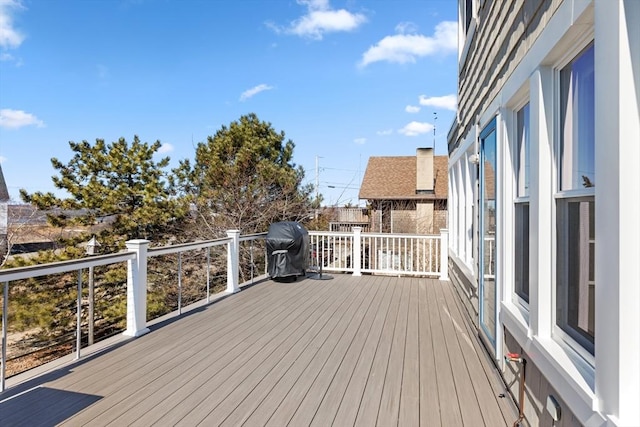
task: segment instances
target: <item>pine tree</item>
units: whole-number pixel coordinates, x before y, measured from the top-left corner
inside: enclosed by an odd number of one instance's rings
[[[197,208],[199,231],[208,235],[203,237],[219,237],[226,229],[239,229],[245,234],[266,231],[270,223],[283,220],[304,220],[312,210],[311,200],[312,186],[302,186],[305,171],[293,163],[294,142],[286,139],[284,132],[277,132],[270,123],[261,121],[255,114],[248,114],[217,131],[214,136],[208,136],[206,143],[197,144],[194,166],[185,160],[175,173]]]
[[[73,224],[92,225],[99,221],[107,221],[113,224],[107,232],[111,235],[120,237],[122,241],[134,238],[152,238],[184,215],[186,210],[181,202],[174,196],[167,170],[170,160],[167,156],[156,162],[153,157],[162,144],[158,141],[152,144],[142,143],[136,135],[131,145],[123,138],[110,144],[99,138],[93,145],[86,141],[68,143],[74,155],[66,164],[55,158],[51,159],[52,165],[59,175],[51,177],[55,187],[68,193],[71,197],[61,198],[50,192],[46,193],[38,192],[31,194],[22,189],[20,193],[22,200],[48,212],[51,225],[62,226]],[[70,216],[67,211],[81,211],[80,216]]]

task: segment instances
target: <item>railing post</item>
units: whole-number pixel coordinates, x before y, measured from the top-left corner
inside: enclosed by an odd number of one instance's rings
[[[236,293],[239,289],[238,283],[239,281],[239,242],[240,230],[228,230],[226,235],[232,239],[228,244],[227,249],[227,287],[226,291],[229,293]]]
[[[353,237],[352,254],[353,276],[361,276],[361,257],[362,259],[361,250],[361,235],[362,227],[357,226],[352,228],[354,234]]]
[[[448,275],[448,229],[441,229],[440,232],[440,280],[449,280]]]
[[[82,271],[81,269],[77,271],[77,290],[76,313],[76,343],[75,360],[79,360],[81,356],[82,332],[81,326],[82,312]]]
[[[125,242],[128,250],[136,253],[135,259],[128,261],[127,290],[127,328],[123,335],[134,337],[138,337],[150,331],[146,326],[147,285],[147,253],[149,240],[137,239]]]
[[[8,319],[8,309],[9,283],[4,281],[3,292],[2,331],[2,339],[1,360],[2,364],[0,374],[0,392],[5,391],[6,371],[7,351],[7,341],[8,327],[7,323]]]
[[[207,265],[206,276],[207,296],[206,302],[210,304],[210,251],[211,247],[207,247],[206,250],[207,250],[206,255]]]

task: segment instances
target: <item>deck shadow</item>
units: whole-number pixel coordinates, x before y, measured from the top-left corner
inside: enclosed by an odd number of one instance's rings
[[[100,400],[102,396],[93,395],[45,387],[37,387],[20,394],[0,401],[0,423],[3,427],[32,425],[47,426],[57,425]]]

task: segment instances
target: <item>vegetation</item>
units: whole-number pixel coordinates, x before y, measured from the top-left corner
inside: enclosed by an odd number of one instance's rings
[[[12,257],[3,267],[8,268],[85,257],[85,250],[78,245],[96,233],[102,252],[113,252],[123,248],[126,241],[135,238],[146,238],[157,244],[222,237],[227,229],[239,229],[245,234],[265,231],[271,222],[283,220],[306,220],[313,211],[312,186],[302,186],[304,170],[293,163],[294,143],[254,114],[249,114],[223,127],[196,147],[194,162],[183,159],[177,169],[168,171],[169,157],[153,160],[162,144],[158,141],[152,144],[141,142],[136,135],[130,144],[123,138],[109,144],[99,138],[94,144],[69,142],[73,157],[66,163],[55,158],[50,161],[57,173],[52,179],[55,186],[70,196],[62,198],[50,193],[20,191],[22,200],[46,212],[50,226],[61,230],[72,227],[82,231],[72,235],[59,233],[55,249],[24,258]],[[42,342],[71,346],[75,323],[77,272],[11,283],[8,327],[13,332],[31,331],[22,344],[32,350]],[[126,265],[95,267],[96,331],[104,336],[123,328],[126,305]],[[152,257],[149,264],[149,282],[148,317],[153,318],[177,308],[177,256]],[[183,305],[204,296],[206,269],[205,252],[197,251],[181,258]],[[263,249],[242,247],[241,256],[248,269],[240,273],[247,276],[251,268],[263,261]],[[214,252],[212,256],[212,281],[224,284],[225,259]],[[85,270],[80,277],[86,288],[88,274]]]
[[[19,190],[22,200],[48,212],[50,223],[55,226],[82,225],[93,225],[100,221],[108,221],[111,225],[101,233],[104,238],[115,237],[120,243],[133,238],[150,238],[167,231],[172,224],[184,217],[186,211],[184,203],[175,197],[170,184],[168,166],[170,160],[167,156],[156,162],[153,158],[161,146],[159,140],[152,144],[142,143],[136,135],[131,145],[123,138],[109,145],[99,138],[93,146],[86,141],[80,143],[68,142],[74,155],[66,165],[54,157],[50,162],[60,175],[51,177],[55,187],[70,194],[70,198],[58,198],[52,192],[28,194],[25,190]],[[80,215],[70,216],[68,211],[79,211]]]
[[[314,188],[302,185],[304,170],[292,163],[294,144],[291,140],[285,140],[285,134],[274,130],[270,123],[260,121],[255,114],[249,114],[223,127],[196,147],[195,160],[193,167],[188,160],[183,161],[176,172],[177,180],[184,193],[196,207],[197,215],[196,238],[219,237],[225,229],[239,229],[245,234],[265,231],[271,222],[286,220],[305,220],[312,211],[311,194]]]

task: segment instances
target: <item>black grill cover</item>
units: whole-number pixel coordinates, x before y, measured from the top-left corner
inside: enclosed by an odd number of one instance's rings
[[[278,222],[270,225],[266,239],[268,275],[272,278],[280,278],[300,275],[304,275],[308,266],[309,256],[309,238],[307,230],[300,224],[296,222]]]

